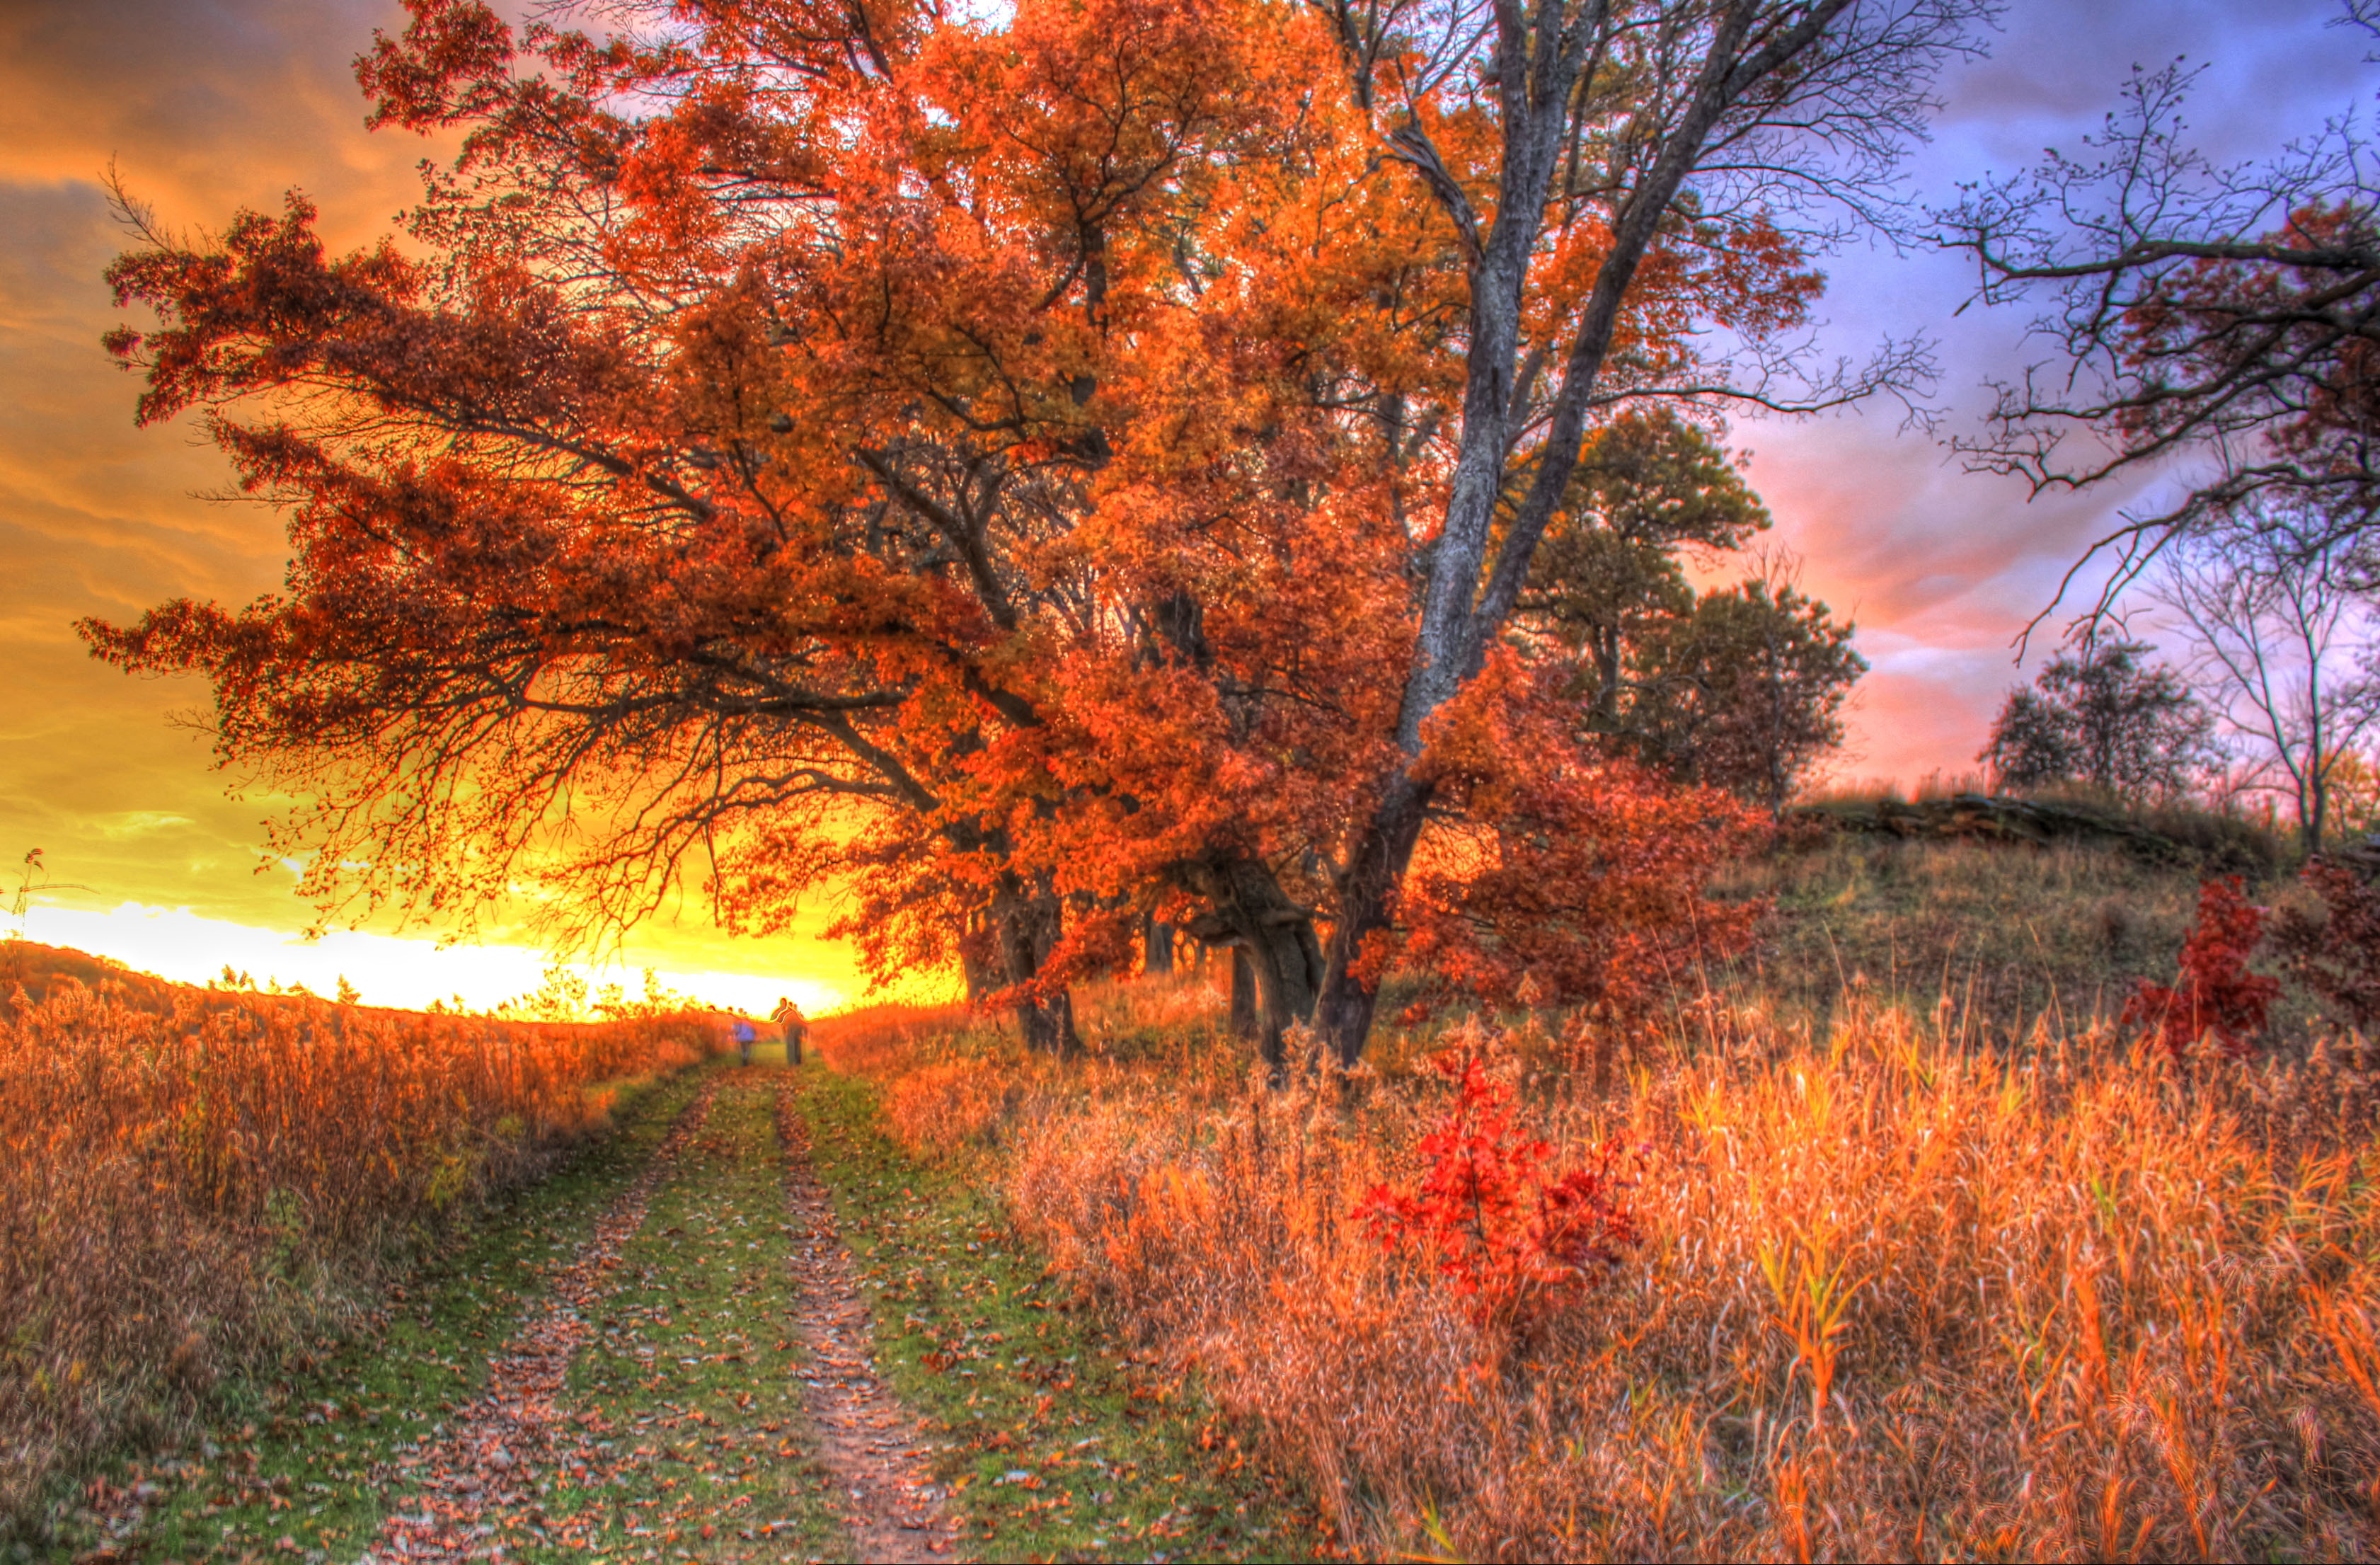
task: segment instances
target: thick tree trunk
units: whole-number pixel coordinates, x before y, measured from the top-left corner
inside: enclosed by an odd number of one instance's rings
[[[1245,949],[1257,987],[1259,1053],[1277,1080],[1286,1069],[1285,1035],[1289,1025],[1311,1019],[1324,970],[1323,952],[1310,919],[1302,918],[1266,926]]]
[[[1289,1025],[1311,1019],[1324,971],[1323,951],[1309,911],[1291,902],[1269,867],[1252,859],[1196,866],[1184,878],[1209,906],[1186,927],[1196,938],[1234,948],[1234,1024],[1237,1027],[1244,971],[1254,988],[1255,1031],[1262,1058],[1278,1078],[1285,1068],[1285,1034]]]
[[[1376,988],[1360,980],[1354,969],[1366,939],[1391,928],[1396,900],[1426,817],[1430,792],[1405,773],[1394,781],[1354,845],[1342,886],[1341,916],[1333,929],[1314,1010],[1314,1025],[1318,1038],[1341,1068],[1352,1068],[1359,1059],[1372,1025],[1377,1000]]]
[[[1062,929],[1062,905],[1054,893],[1016,885],[1004,887],[995,894],[992,916],[1009,985],[1030,983],[1056,943]],[[1023,1001],[1017,1008],[1021,1029],[1029,1046],[1062,1058],[1078,1045],[1069,994],[1062,989],[1044,999]]]

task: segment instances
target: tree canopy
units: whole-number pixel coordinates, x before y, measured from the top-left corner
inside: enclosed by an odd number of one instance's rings
[[[1906,376],[1905,352],[1850,379],[1795,380],[1787,337],[1816,293],[1817,199],[1864,211],[1973,6],[1950,2],[1546,6],[1431,34],[1420,8],[1202,0],[1030,0],[1000,23],[915,5],[765,0],[603,8],[601,35],[542,18],[516,33],[478,0],[407,0],[413,22],[358,61],[378,126],[466,132],[457,163],[432,170],[405,242],[328,256],[302,197],[194,241],[148,226],[110,280],[159,321],[109,341],[145,377],[144,422],[198,409],[249,490],[287,513],[293,554],[285,588],[241,608],[183,601],[85,635],[112,661],[212,677],[221,758],[309,801],[273,830],[326,909],[462,917],[499,898],[531,902],[563,936],[619,928],[691,887],[730,925],[771,930],[821,883],[851,890],[844,924],[879,971],[960,958],[1051,1048],[1070,1037],[1069,982],[1125,960],[1150,913],[1249,955],[1269,1052],[1306,1015],[1352,1060],[1381,966],[1415,929],[1397,895],[1426,820],[1512,838],[1506,778],[1525,759],[1537,818],[1612,835],[1654,800],[1628,764],[1559,736],[1543,680],[1480,676],[1564,505],[1670,542],[1738,540],[1758,510],[1659,421],[1610,424],[1632,402],[1750,396],[1773,406],[1827,406]],[[1732,830],[1718,803],[1658,807],[1682,865]],[[1653,906],[1595,890],[1608,866],[1576,855],[1550,863],[1584,906]],[[1487,921],[1508,877],[1432,885]],[[1683,473],[1651,485],[1617,458],[1633,442]],[[1560,987],[1594,993],[1605,969],[1568,964]]]
[[[2031,689],[2012,688],[1996,720],[1986,746],[1979,755],[2002,788],[2023,790],[2079,782],[2118,796],[2140,800],[2162,800],[2187,794],[2213,761],[2212,717],[2174,668],[2146,661],[2153,649],[2143,642],[2113,638],[2059,652],[2044,666]]]

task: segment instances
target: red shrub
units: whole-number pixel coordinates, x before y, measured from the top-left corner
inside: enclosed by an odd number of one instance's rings
[[[2280,987],[2277,979],[2250,972],[2246,964],[2264,936],[2266,911],[2244,900],[2240,877],[2204,881],[2196,923],[2185,937],[2177,983],[2171,988],[2141,979],[2119,1019],[2119,1025],[2148,1025],[2165,1048],[2177,1058],[2201,1037],[2211,1033],[2219,1046],[2233,1058],[2245,1057],[2267,1027],[2270,1005]]]
[[[2330,1005],[2347,1025],[2368,1033],[2380,1024],[2380,892],[2338,863],[2317,858],[2307,866],[2301,879],[2324,902],[2326,915],[2318,920],[2294,908],[2284,909],[2276,919],[2271,936],[2290,974]]]
[[[1554,1149],[1516,1120],[1510,1088],[1488,1075],[1476,1055],[1463,1049],[1439,1056],[1435,1065],[1456,1087],[1451,1111],[1419,1146],[1428,1164],[1417,1190],[1408,1195],[1383,1184],[1374,1187],[1355,1214],[1383,1247],[1414,1246],[1433,1260],[1438,1274],[1469,1300],[1473,1318],[1483,1328],[1524,1338],[1609,1272],[1640,1234],[1618,1198],[1624,1184],[1614,1173],[1622,1150],[1612,1142],[1593,1149],[1591,1166],[1554,1172],[1547,1166]]]

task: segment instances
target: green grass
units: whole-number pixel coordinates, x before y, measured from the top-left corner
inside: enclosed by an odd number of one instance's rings
[[[794,1377],[799,1362],[782,1159],[773,1122],[775,1073],[728,1068],[704,1132],[685,1149],[677,1171],[656,1192],[642,1230],[623,1253],[618,1291],[609,1296],[570,1372],[565,1399],[586,1439],[585,1465],[561,1474],[544,1503],[550,1542],[525,1547],[524,1559],[580,1559],[590,1547],[614,1551],[612,1558],[850,1558]]]
[[[119,1462],[103,1477],[104,1503],[78,1510],[59,1532],[60,1552],[73,1555],[108,1544],[149,1560],[239,1558],[278,1552],[282,1537],[310,1559],[352,1559],[370,1541],[383,1519],[388,1480],[401,1448],[435,1437],[487,1380],[489,1353],[505,1340],[551,1264],[572,1255],[600,1214],[634,1178],[698,1087],[699,1072],[622,1092],[613,1129],[575,1147],[549,1177],[487,1212],[387,1297],[387,1306],[317,1362],[272,1385],[227,1388],[221,1419],[194,1445]]]
[[[815,1165],[829,1192],[875,1319],[880,1364],[902,1398],[941,1428],[932,1457],[963,1519],[962,1548],[981,1559],[1309,1559],[1331,1551],[1330,1538],[1305,1495],[1240,1456],[1238,1437],[1214,1418],[1194,1384],[1131,1361],[1007,1225],[995,1204],[955,1173],[910,1159],[879,1128],[874,1093],[864,1082],[811,1067],[797,1104],[810,1131]]]

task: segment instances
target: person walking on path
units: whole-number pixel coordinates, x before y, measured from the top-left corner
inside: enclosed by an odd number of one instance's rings
[[[742,1065],[748,1067],[751,1063],[757,1033],[753,1024],[747,1019],[737,1018],[734,1024],[733,1032],[738,1049]]]
[[[789,1066],[802,1064],[802,1048],[807,1030],[807,1021],[800,1008],[788,998],[782,997],[771,1013],[772,1019],[778,1022],[783,1029],[786,1062]]]

